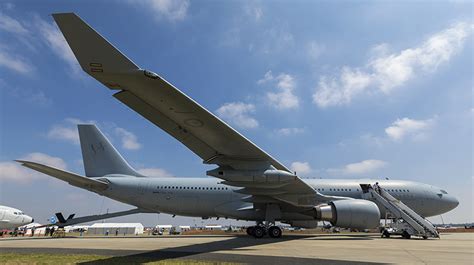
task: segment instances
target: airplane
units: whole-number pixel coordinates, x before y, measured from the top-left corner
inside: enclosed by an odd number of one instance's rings
[[[85,171],[85,176],[30,161],[17,160],[22,165],[65,181],[70,184],[136,207],[145,211],[206,218],[231,218],[241,220],[255,221],[257,225],[246,228],[249,235],[260,238],[267,234],[272,238],[282,237],[282,230],[275,222],[286,223],[298,227],[316,227],[319,221],[328,221],[334,226],[357,229],[377,228],[386,211],[384,207],[362,197],[361,184],[378,182],[380,186],[424,217],[439,215],[455,208],[459,203],[456,198],[440,188],[426,184],[400,180],[342,179],[338,180],[320,179],[303,179],[209,111],[154,72],[140,68],[74,13],[52,14],[55,21],[83,70],[111,90],[115,91],[114,97],[179,141],[202,159],[204,164],[215,165],[215,169],[210,170],[205,173],[213,178],[151,178],[138,173],[119,153],[94,124],[79,124],[78,128]]]
[[[30,223],[34,222],[33,218],[25,214],[21,210],[14,208],[6,206],[0,205],[0,230],[11,230]]]

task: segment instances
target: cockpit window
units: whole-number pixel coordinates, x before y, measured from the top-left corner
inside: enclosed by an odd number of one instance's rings
[[[449,194],[444,190],[440,190],[442,194]]]

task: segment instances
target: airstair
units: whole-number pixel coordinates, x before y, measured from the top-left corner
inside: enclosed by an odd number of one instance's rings
[[[420,236],[426,239],[429,237],[439,238],[439,234],[434,226],[429,221],[422,217],[402,202],[394,197],[388,192],[376,184],[373,189],[370,184],[360,184],[363,192],[362,198],[378,202],[384,206],[395,218],[401,221],[396,223],[395,228],[400,232],[397,232],[407,238],[411,235]]]

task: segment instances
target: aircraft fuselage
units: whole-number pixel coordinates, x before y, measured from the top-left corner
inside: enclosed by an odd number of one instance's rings
[[[234,192],[240,188],[221,184],[219,180],[211,178],[152,178],[118,177],[114,176],[107,178],[110,183],[108,189],[101,194],[119,201],[152,211],[185,216],[204,217],[204,218],[217,217],[231,218],[245,220],[260,220],[264,217],[256,211],[247,211],[253,204],[242,200],[249,195]],[[422,216],[427,217],[442,214],[455,208],[458,204],[456,198],[438,187],[416,182],[396,180],[344,179],[331,180],[327,179],[304,179],[307,183],[319,192],[325,195],[349,197],[360,200],[362,192],[359,184],[373,184],[377,182],[392,195],[404,203]],[[313,217],[304,214],[292,207],[282,207],[282,220],[314,220]],[[385,208],[378,204],[381,214],[381,218],[385,218]]]

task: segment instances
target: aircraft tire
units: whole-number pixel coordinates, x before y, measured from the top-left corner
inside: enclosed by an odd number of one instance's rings
[[[255,226],[253,230],[254,230],[253,232],[253,236],[256,238],[262,238],[265,234],[265,229],[263,227],[259,226]]]
[[[255,235],[254,234],[255,227],[251,226],[249,227],[247,227],[246,230],[247,235],[251,236]]]
[[[282,235],[282,230],[277,226],[273,226],[269,228],[268,232],[270,237],[273,238],[280,238]]]

